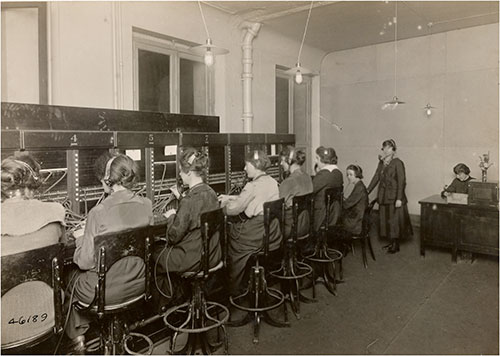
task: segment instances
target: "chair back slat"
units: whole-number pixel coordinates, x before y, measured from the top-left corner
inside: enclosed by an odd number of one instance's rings
[[[329,188],[325,190],[325,219],[324,224],[325,230],[328,230],[330,226],[335,225],[337,222],[339,217],[342,210],[343,192],[343,186],[339,186],[341,187]],[[332,225],[332,219],[334,223]]]
[[[293,197],[292,204],[292,214],[293,218],[292,227],[292,238],[295,245],[299,236],[299,219],[302,214],[305,213],[308,215],[309,222],[308,227],[308,235],[313,237],[314,225],[314,193],[298,196]]]
[[[226,251],[227,247],[226,240],[226,217],[223,212],[222,207],[214,210],[202,213],[200,217],[201,227],[202,246],[200,264],[200,271],[203,271],[203,275],[205,279],[208,278],[208,272],[210,268],[210,250],[211,240],[218,235],[219,243],[222,248],[224,265],[227,256]]]
[[[266,263],[269,252],[269,248],[271,235],[271,225],[275,219],[278,221],[279,229],[279,234],[284,234],[284,218],[285,220],[284,198],[283,198],[272,201],[263,204],[264,214],[264,227],[263,246],[264,262]]]

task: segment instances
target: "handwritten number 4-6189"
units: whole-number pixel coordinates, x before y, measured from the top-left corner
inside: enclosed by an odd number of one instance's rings
[[[47,319],[48,315],[47,313],[44,313],[40,315],[37,314],[28,316],[28,318],[21,316],[17,319],[13,318],[9,320],[8,324],[18,324],[22,325],[26,323],[32,323],[43,322]]]

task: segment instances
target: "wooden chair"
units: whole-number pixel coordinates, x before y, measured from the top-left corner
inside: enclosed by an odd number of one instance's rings
[[[235,297],[230,296],[230,303],[236,308],[247,312],[246,316],[242,319],[238,321],[231,321],[230,326],[241,326],[253,321],[254,327],[254,332],[253,343],[259,342],[259,334],[261,318],[269,324],[278,327],[289,327],[289,323],[276,320],[268,314],[269,311],[277,308],[283,304],[285,300],[284,294],[280,291],[274,288],[268,287],[266,277],[266,268],[268,268],[268,263],[271,228],[271,224],[275,221],[278,223],[281,235],[284,230],[284,198],[273,201],[264,203],[264,232],[262,249],[253,256],[254,264],[251,269],[248,287],[245,292]]]
[[[1,279],[2,341],[1,346],[2,352],[20,352],[38,344],[55,334],[60,334],[63,329],[63,312],[61,279],[62,253],[62,244],[53,245],[1,257],[2,274]]]
[[[368,264],[367,265],[366,245],[368,245],[372,259],[376,262],[376,260],[371,242],[370,236],[371,214],[374,204],[372,201],[366,208],[364,212],[362,224],[362,232],[358,235],[351,235],[348,239],[347,244],[351,246],[354,255],[354,244],[353,246],[354,241],[360,241],[362,250],[362,256],[364,267],[367,268]]]
[[[334,226],[330,223],[333,219],[331,214],[337,214],[339,218],[342,207],[342,201],[343,187],[326,189],[325,194],[325,218],[322,225],[317,233],[315,248],[312,254],[305,256],[305,260],[313,264],[313,268],[312,278],[313,284],[313,298],[315,298],[315,286],[317,277],[321,278],[320,282],[324,283],[327,289],[331,294],[336,295],[336,269],[335,264],[338,260],[340,264],[343,256],[339,250],[328,247],[327,238],[334,233]],[[316,265],[317,271],[314,268]]]
[[[305,277],[311,275],[313,271],[311,266],[299,260],[297,255],[299,254],[297,245],[298,241],[303,241],[309,238],[313,233],[314,195],[312,193],[302,196],[294,196],[292,204],[292,228],[290,238],[284,239],[282,244],[283,256],[280,269],[270,272],[270,274],[281,281],[282,291],[285,295],[288,302],[290,302],[292,310],[298,320],[300,318],[300,301],[309,302],[314,301],[302,295],[301,296],[299,281]],[[299,219],[305,215],[302,214],[306,214],[309,221],[307,233],[302,235],[299,231]],[[285,306],[285,321],[288,321],[287,310]]]
[[[200,218],[201,222],[201,232],[202,244],[200,260],[200,267],[198,271],[182,273],[182,277],[191,284],[191,296],[190,301],[175,307],[168,311],[164,317],[164,322],[174,333],[171,343],[170,354],[193,354],[200,347],[204,354],[212,354],[222,343],[225,354],[228,354],[228,339],[224,324],[229,320],[229,311],[224,305],[211,301],[206,301],[206,292],[205,282],[212,274],[226,266],[226,254],[225,250],[226,232],[226,218],[221,207],[215,210],[203,213]],[[210,254],[209,248],[211,239],[218,235],[219,241],[223,241],[223,258],[217,265],[209,268]],[[213,329],[222,330],[224,340],[220,343],[213,344],[209,342],[207,333]],[[188,333],[188,340],[184,348],[180,352],[175,352],[176,341],[179,333]],[[179,314],[183,321],[179,323]],[[222,318],[218,317],[222,311]]]
[[[137,333],[128,332],[127,326],[119,316],[151,299],[151,258],[150,235],[150,227],[146,226],[113,233],[107,233],[94,238],[95,252],[98,257],[97,273],[98,277],[94,298],[90,304],[80,301],[75,301],[72,306],[80,312],[86,312],[96,316],[100,329],[100,352],[106,354],[113,354],[125,352],[134,353],[128,346],[128,341],[135,337],[143,338],[149,345],[148,355],[152,353],[153,343],[147,336]],[[123,258],[133,256],[141,258],[145,265],[145,287],[142,293],[118,304],[106,304],[105,300],[106,288],[106,275],[111,266]]]

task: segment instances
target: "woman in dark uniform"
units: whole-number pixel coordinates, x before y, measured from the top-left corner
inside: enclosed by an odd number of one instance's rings
[[[445,186],[443,191],[441,192],[441,196],[444,198],[452,193],[457,193],[468,194],[468,182],[471,180],[476,179],[469,176],[470,170],[468,166],[463,163],[458,163],[453,169],[454,174],[455,173],[456,177],[449,186]]]
[[[301,169],[306,159],[306,154],[301,150],[296,150],[291,145],[280,153],[281,165],[284,171],[288,173],[288,177],[281,182],[279,189],[279,197],[285,199],[285,231],[284,236],[288,238],[291,232],[293,219],[292,208],[293,197],[309,194],[313,192],[313,186],[311,177]],[[298,232],[299,236],[306,234],[308,230],[308,222],[306,218],[306,214],[299,216],[298,227]]]
[[[217,209],[219,205],[216,193],[205,181],[208,165],[208,156],[192,148],[185,148],[180,161],[180,176],[184,184],[190,187],[183,198],[175,186],[171,188],[172,192],[180,201],[177,211],[173,209],[166,212],[167,222],[167,244],[155,251],[154,257],[159,268],[156,277],[156,283],[158,290],[154,292],[155,301],[158,297],[157,305],[165,310],[168,305],[172,305],[183,297],[182,288],[178,274],[190,271],[199,271],[202,246],[200,224],[201,213]],[[223,257],[218,235],[210,240],[209,253],[209,268],[216,266]],[[178,272],[172,276],[168,274],[172,272]]]
[[[379,236],[389,238],[391,242],[387,247],[390,254],[399,252],[399,239],[407,235],[412,235],[412,230],[407,205],[407,198],[405,194],[406,181],[404,164],[400,159],[396,157],[396,144],[394,140],[390,139],[383,142],[382,147],[383,155],[379,156],[379,162],[375,173],[367,189],[369,194],[378,184],[378,190],[377,199],[379,206]]]
[[[228,249],[229,274],[230,278],[230,293],[237,296],[245,286],[244,280],[245,267],[250,256],[262,248],[264,228],[263,203],[279,199],[278,184],[275,179],[265,173],[270,164],[268,156],[263,151],[257,150],[247,154],[245,158],[245,170],[250,180],[238,196],[231,196],[223,195],[219,197],[227,215],[231,217],[232,223],[229,230]],[[278,224],[271,225],[269,248],[270,252],[278,248],[281,241]]]
[[[325,189],[332,188],[343,187],[343,177],[342,173],[337,166],[338,159],[335,150],[332,148],[326,148],[321,146],[316,149],[315,160],[318,167],[318,171],[313,179],[313,193],[315,194],[314,211],[314,231],[317,232],[324,221],[326,215],[325,198]],[[329,225],[335,225],[340,215],[340,205],[335,207],[330,220]]]
[[[362,224],[365,210],[368,205],[368,195],[367,190],[362,180],[363,176],[362,168],[357,165],[349,165],[346,170],[346,173],[349,183],[354,185],[351,193],[343,202],[342,225],[345,232],[351,236],[359,235],[362,230]]]

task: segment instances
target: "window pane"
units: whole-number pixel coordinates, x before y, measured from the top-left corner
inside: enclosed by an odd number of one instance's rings
[[[275,123],[276,133],[289,133],[289,82],[287,78],[276,77],[276,102]]]
[[[170,56],[163,54],[139,49],[138,62],[139,74],[139,110],[152,111],[170,112]]]
[[[207,114],[206,101],[206,92],[205,69],[204,63],[189,60],[184,58],[180,58],[180,113],[199,114],[203,115]]]

